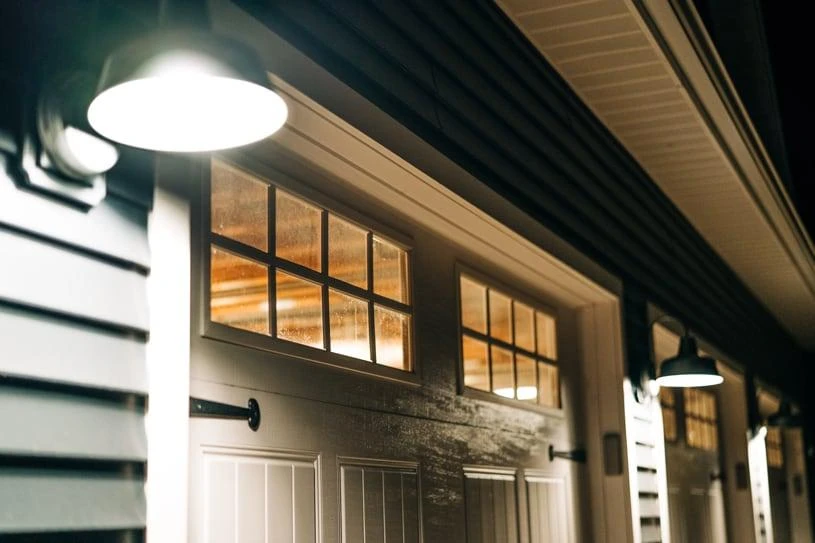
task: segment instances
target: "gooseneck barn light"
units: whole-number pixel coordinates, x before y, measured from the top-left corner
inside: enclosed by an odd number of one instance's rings
[[[680,340],[678,353],[674,356],[663,361],[659,370],[659,375],[656,380],[659,386],[670,387],[701,387],[717,385],[722,383],[724,379],[717,371],[715,360],[710,357],[699,355],[696,340],[689,332],[686,326],[680,321],[672,318],[683,327],[683,334]]]
[[[287,117],[287,107],[284,101],[270,86],[267,75],[256,53],[248,47],[236,41],[205,30],[185,29],[170,31],[164,30],[125,45],[109,55],[105,63],[97,91],[87,111],[88,123],[102,136],[122,144],[155,151],[182,152],[203,152],[242,146],[262,139],[274,133],[284,124]]]

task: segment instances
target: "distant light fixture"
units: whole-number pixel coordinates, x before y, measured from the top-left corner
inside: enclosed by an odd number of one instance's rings
[[[699,355],[695,338],[690,335],[686,326],[680,321],[676,321],[683,326],[683,334],[680,339],[679,350],[676,355],[663,361],[660,367],[660,373],[656,380],[657,384],[662,387],[679,387],[683,388],[711,386],[721,384],[724,380],[717,370],[715,360],[710,357]]]
[[[767,425],[777,427],[791,428],[803,426],[803,421],[801,415],[793,412],[792,406],[790,402],[786,400],[782,401],[778,411],[767,418]]]
[[[87,119],[92,128],[106,138],[125,145],[156,151],[177,152],[202,152],[237,147],[258,141],[276,132],[285,122],[288,114],[285,102],[271,87],[262,63],[254,51],[237,41],[205,31],[184,30],[149,36],[126,45],[110,54],[105,63],[96,94],[87,111]]]

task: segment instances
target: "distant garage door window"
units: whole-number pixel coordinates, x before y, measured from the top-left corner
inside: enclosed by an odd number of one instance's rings
[[[470,274],[463,273],[459,276],[462,367],[465,387],[492,393],[502,397],[554,408],[560,408],[559,379],[556,344],[556,320],[550,313],[532,303],[527,302],[496,288]]]
[[[354,359],[412,372],[411,336],[412,332],[412,309],[409,290],[410,252],[406,246],[288,190],[284,190],[262,178],[215,159],[211,170],[209,318],[212,322],[268,337],[282,344],[297,344],[325,352],[332,360]]]
[[[692,447],[705,450],[718,451],[718,432],[716,398],[713,393],[691,388],[684,388],[683,395],[685,418],[685,427],[687,444]]]
[[[784,464],[783,445],[782,433],[780,427],[768,427],[767,430],[766,442],[767,460],[768,466],[774,468],[783,468]]]

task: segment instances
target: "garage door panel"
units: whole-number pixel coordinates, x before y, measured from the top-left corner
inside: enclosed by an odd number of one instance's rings
[[[342,521],[342,541],[347,543],[362,541],[369,543],[391,542],[415,543],[419,542],[419,509],[417,468],[413,466],[398,467],[386,465],[366,464],[348,464],[341,461],[340,466]]]
[[[203,517],[205,541],[216,543],[276,543],[280,542],[313,543],[317,538],[317,481],[316,458],[256,450],[222,449],[204,449],[205,510]]]

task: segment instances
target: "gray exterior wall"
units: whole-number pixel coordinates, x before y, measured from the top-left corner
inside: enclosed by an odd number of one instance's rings
[[[22,187],[23,172],[16,168],[16,142],[5,132],[0,162],[0,257],[0,539],[27,534],[31,540],[128,540],[145,528],[144,474],[147,449],[144,424],[147,387],[145,360],[148,320],[145,286],[149,266],[146,226],[152,179],[127,166],[109,175],[107,198],[89,212]]]

